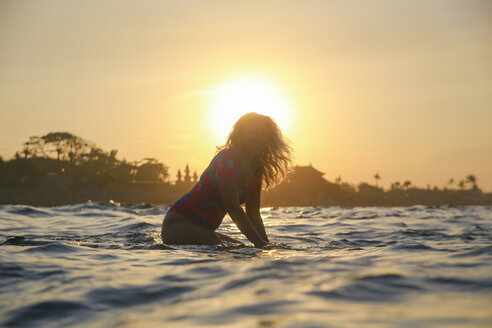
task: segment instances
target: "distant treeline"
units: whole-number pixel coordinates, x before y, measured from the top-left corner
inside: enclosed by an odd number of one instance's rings
[[[96,186],[101,187],[116,186],[132,182],[165,182],[169,176],[167,166],[152,158],[146,158],[137,162],[131,162],[117,158],[117,150],[104,151],[92,143],[70,133],[64,132],[53,132],[41,137],[33,136],[23,144],[23,149],[15,154],[14,158],[6,162],[0,159],[0,186],[33,186],[46,181],[46,177],[62,176],[74,186]]]
[[[459,189],[452,186],[450,181],[447,186],[441,189],[436,186],[423,188],[416,187],[408,180],[403,183],[397,182],[392,183],[390,188],[386,190],[376,184],[372,185],[364,182],[354,185],[344,182],[339,177],[333,182],[325,180],[323,174],[311,166],[297,166],[281,183],[272,190],[265,192],[263,206],[328,206],[332,205],[343,206],[401,206],[424,205],[492,205],[492,193],[483,193],[478,186],[476,177],[471,174],[458,184]],[[375,174],[376,183],[381,177]]]
[[[5,161],[0,157],[0,204],[29,204],[41,206],[47,206],[86,202],[87,200],[100,201],[112,200],[125,203],[138,203],[171,204],[192,187],[198,177],[195,171],[192,177],[187,165],[184,176],[179,169],[175,183],[170,182],[169,167],[153,158],[147,158],[133,162],[117,158],[117,150],[104,151],[93,143],[67,132],[52,132],[40,137],[36,136],[30,137],[12,159]],[[302,206],[325,205],[356,206],[395,206],[425,204],[430,205],[453,204],[458,205],[487,204],[492,205],[492,195],[483,193],[478,186],[476,177],[471,174],[459,182],[456,189],[452,178],[445,188],[417,188],[409,180],[403,183],[395,182],[388,191],[378,186],[379,174],[375,174],[375,186],[364,182],[356,186],[341,181],[339,177],[333,183],[325,180],[322,173],[310,166],[297,166],[281,183],[273,189],[263,192],[262,206]]]
[[[169,176],[169,167],[153,158],[145,158],[139,161],[131,162],[117,157],[117,150],[105,151],[89,141],[67,132],[52,132],[40,137],[32,136],[23,145],[22,150],[17,152],[11,160],[5,161],[0,157],[0,203],[46,205],[55,205],[96,200],[122,199],[128,202],[170,201],[186,186],[178,185],[172,185],[168,182]]]

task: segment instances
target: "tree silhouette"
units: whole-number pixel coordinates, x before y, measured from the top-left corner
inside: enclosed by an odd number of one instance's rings
[[[476,190],[478,189],[476,176],[472,174],[469,174],[466,178],[466,183],[468,183],[472,185],[472,189],[474,190]]]
[[[401,186],[401,183],[397,181],[391,184],[391,190],[399,190]]]
[[[40,138],[36,136],[30,136],[28,141],[22,144],[24,145],[22,153],[24,154],[24,158],[28,158],[29,156],[34,157],[42,157],[46,156],[43,145],[43,140]]]
[[[24,154],[24,159],[27,159],[28,157],[31,153],[27,145],[24,145],[22,152],[23,156]]]
[[[447,184],[451,189],[454,184],[454,179],[452,178],[451,177]]]
[[[136,181],[145,182],[162,182],[166,180],[168,175],[168,168],[164,164],[160,163],[157,159],[151,158],[146,158],[142,160],[143,163],[139,165],[136,169],[136,173],[135,177]],[[107,157],[111,160],[111,156]]]
[[[182,174],[180,170],[181,169],[178,169],[177,174],[177,179],[176,184],[178,184],[182,183]]]
[[[381,178],[381,177],[378,172],[374,175],[375,182],[376,188],[378,185],[378,180],[382,179]]]
[[[403,183],[403,188],[407,190],[408,190],[411,185],[412,185],[411,181],[407,180]]]

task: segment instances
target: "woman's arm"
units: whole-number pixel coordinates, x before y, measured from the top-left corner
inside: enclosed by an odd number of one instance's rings
[[[269,240],[265,230],[263,220],[261,217],[260,210],[261,188],[261,182],[258,187],[252,194],[249,199],[246,203],[246,214],[250,219],[255,228],[258,232],[262,238],[264,240],[269,244]]]
[[[239,197],[236,182],[232,179],[228,177],[217,177],[217,183],[224,206],[233,221],[239,229],[255,246],[260,248],[267,244],[268,242],[264,240],[258,232],[248,216],[239,204]]]

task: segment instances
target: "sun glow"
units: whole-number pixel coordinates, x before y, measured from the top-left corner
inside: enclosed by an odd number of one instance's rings
[[[227,83],[213,89],[211,93],[212,98],[211,107],[211,125],[215,135],[223,139],[227,136],[235,122],[243,115],[249,112],[255,112],[272,117],[284,132],[288,127],[290,112],[289,103],[280,90],[272,84],[264,80],[256,79],[246,79],[246,78]]]

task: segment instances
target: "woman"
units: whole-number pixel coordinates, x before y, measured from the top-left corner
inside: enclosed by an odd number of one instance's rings
[[[268,187],[283,177],[291,163],[291,148],[284,139],[280,129],[272,118],[255,113],[248,113],[243,116],[235,123],[225,145],[219,148],[218,152],[193,188],[170,208],[164,219],[162,227],[162,241],[167,244],[194,244],[207,245],[220,244],[224,241],[241,243],[239,241],[215,231],[221,223],[227,212],[239,229],[255,246],[261,248],[269,242],[260,213],[260,202],[262,182]],[[241,206],[244,202],[246,211]]]

